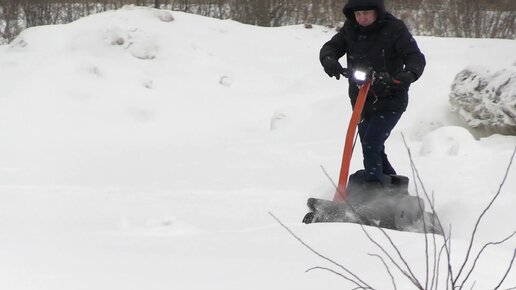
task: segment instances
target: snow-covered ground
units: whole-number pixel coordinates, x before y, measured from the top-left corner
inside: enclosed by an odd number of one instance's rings
[[[240,289],[351,289],[356,286],[326,270],[306,271],[315,265],[337,269],[306,249],[267,213],[271,212],[311,246],[349,268],[376,289],[393,289],[391,279],[378,258],[368,255],[381,252],[369,241],[357,224],[302,224],[308,196],[332,199],[334,188],[321,169],[321,165],[337,179],[345,132],[350,112],[346,82],[328,78],[318,63],[318,49],[335,31],[321,27],[306,29],[301,26],[262,28],[181,13],[131,7],[96,15],[65,25],[37,27],[24,31],[12,44],[0,47],[0,289],[25,290]],[[405,136],[427,190],[435,195],[437,210],[447,228],[451,225],[454,267],[461,266],[475,220],[498,189],[516,144],[516,137],[496,135],[476,140],[450,112],[448,97],[452,80],[459,71],[472,64],[496,70],[516,64],[516,41],[416,37],[429,62],[423,78],[412,86],[410,106],[388,142],[388,155],[400,173],[411,176],[410,164],[401,133]],[[516,168],[512,168],[501,194],[480,225],[474,253],[486,242],[502,240],[516,230]],[[506,270],[516,246],[516,237],[505,243],[488,248],[465,288],[494,289]],[[425,282],[424,235],[389,231],[420,280]],[[516,287],[516,271],[511,271],[500,289]],[[412,289],[410,283],[393,269],[399,289]],[[360,153],[352,160],[352,171],[361,168]],[[369,229],[372,235],[387,244],[376,229]]]

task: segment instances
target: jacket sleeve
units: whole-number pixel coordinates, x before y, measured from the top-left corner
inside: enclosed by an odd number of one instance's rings
[[[416,41],[409,31],[404,23],[401,23],[395,44],[397,52],[402,56],[405,67],[404,70],[413,72],[416,76],[415,80],[419,79],[423,72],[426,65],[425,57],[419,48]]]
[[[345,54],[347,50],[347,46],[345,36],[342,28],[338,33],[333,36],[330,40],[323,45],[320,51],[319,58],[320,61],[329,56],[337,60]]]

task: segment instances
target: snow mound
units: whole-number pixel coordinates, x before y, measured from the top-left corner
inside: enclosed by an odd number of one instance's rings
[[[461,127],[453,126],[446,126],[435,130],[428,134],[423,139],[423,143],[420,152],[420,156],[458,156],[465,155],[478,151],[478,146],[474,138],[469,131]]]
[[[165,27],[175,19],[170,11],[146,8],[129,5],[125,6],[116,13],[112,11],[90,16],[68,24],[45,27],[33,27],[25,30],[10,44],[9,48],[16,51],[21,50],[30,50],[42,52],[68,51],[92,53],[98,55],[104,54],[110,48],[122,48],[135,58],[147,60],[156,58],[160,49],[158,28]],[[48,39],[59,39],[59,41],[45,41]],[[84,22],[88,22],[88,28],[84,27]]]
[[[516,135],[516,66],[498,71],[492,75],[488,70],[481,68],[467,68],[456,75],[449,98],[453,110],[458,113],[467,123],[471,127],[485,130],[490,134],[496,133]]]

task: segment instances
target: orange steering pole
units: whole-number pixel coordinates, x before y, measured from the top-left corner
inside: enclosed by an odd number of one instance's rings
[[[351,159],[353,152],[353,148],[354,138],[356,131],[358,125],[361,120],[361,115],[365,102],[371,83],[369,78],[360,88],[350,121],[348,126],[344,148],[342,160],[341,168],[337,190],[334,197],[334,201],[341,202],[347,200],[347,185],[349,174],[350,165]]]

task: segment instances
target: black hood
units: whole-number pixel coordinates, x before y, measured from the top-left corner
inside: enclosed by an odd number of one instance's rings
[[[375,11],[376,9],[378,15],[377,20],[381,20],[385,17],[386,13],[384,2],[384,0],[349,0],[347,4],[343,7],[343,12],[347,19],[353,22],[356,22],[354,15],[354,12],[356,8],[363,7],[370,7],[374,8]]]

